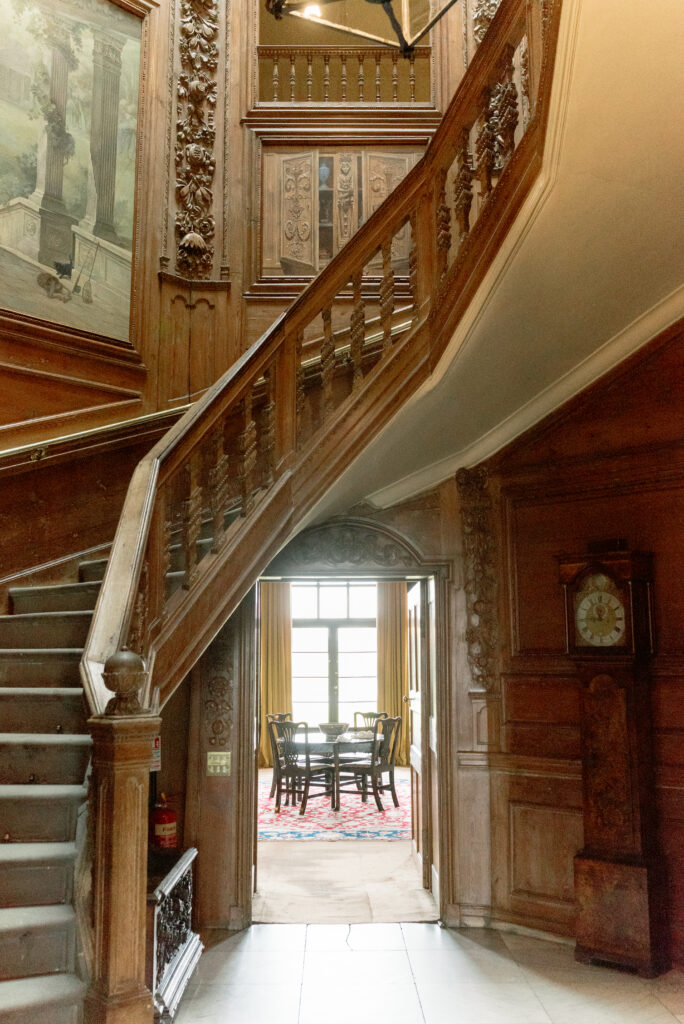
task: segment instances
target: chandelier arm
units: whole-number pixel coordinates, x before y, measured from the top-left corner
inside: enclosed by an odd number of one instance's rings
[[[413,48],[423,37],[429,33],[434,26],[453,5],[460,0],[449,0],[446,4],[430,21],[425,28],[420,31],[416,36],[411,38],[407,44],[409,48]]]
[[[289,16],[305,20],[310,24],[322,25],[341,33],[353,35],[379,44],[389,48],[398,49],[399,45],[396,41],[390,40],[347,26],[341,26],[321,18],[315,18],[305,17],[301,12],[294,10],[289,11],[285,8],[283,12]]]
[[[387,16],[397,37],[399,43],[399,47],[402,52],[406,52],[411,48],[411,44],[408,43],[404,35],[402,28],[395,15],[391,4],[391,0],[383,0],[381,5]]]

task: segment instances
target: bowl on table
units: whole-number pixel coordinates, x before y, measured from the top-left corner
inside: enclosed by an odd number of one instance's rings
[[[346,731],[348,727],[348,723],[337,723],[328,722],[324,723],[319,723],[319,728],[325,735],[328,741],[335,740]]]

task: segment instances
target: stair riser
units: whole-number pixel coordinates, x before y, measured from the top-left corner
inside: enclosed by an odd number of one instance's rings
[[[3,744],[0,748],[0,784],[83,784],[90,754],[90,747],[32,744]]]
[[[99,590],[99,583],[84,583],[76,586],[43,588],[39,587],[18,591],[10,591],[10,606],[13,614],[87,610],[94,610]]]
[[[61,696],[36,694],[36,696],[4,694],[0,690],[0,720],[4,732],[43,733],[82,733],[87,731],[85,710],[82,696],[78,693]]]
[[[19,687],[36,686],[68,686],[81,687],[79,672],[80,651],[73,654],[58,656],[31,652],[23,655],[0,652],[0,686],[15,686]]]
[[[82,582],[98,582],[102,580],[107,566],[107,560],[95,560],[82,563],[79,567],[79,580]]]
[[[42,615],[20,618],[10,615],[0,619],[0,645],[4,648],[28,648],[61,647],[79,648],[84,646],[92,616],[89,612],[76,613],[65,615]]]
[[[0,864],[0,907],[24,907],[67,903],[71,900],[73,887],[73,859],[61,859],[52,863],[38,862]]]
[[[10,800],[3,799],[0,791],[0,842],[72,842],[75,836],[79,800],[65,798]]]
[[[2,1017],[2,1024],[81,1024],[82,1018],[81,999],[78,1003],[67,1006],[31,1007],[24,1009],[5,1010]]]
[[[0,980],[4,980],[56,973],[73,971],[75,959],[75,924],[66,922],[61,924],[4,933],[0,930]]]

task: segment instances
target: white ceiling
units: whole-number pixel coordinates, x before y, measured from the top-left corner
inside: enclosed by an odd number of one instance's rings
[[[564,0],[544,166],[541,177],[433,377],[360,457],[315,510],[317,519],[342,511],[365,497],[386,506],[432,487],[452,475],[460,467],[485,459],[684,314],[684,21],[683,0]]]

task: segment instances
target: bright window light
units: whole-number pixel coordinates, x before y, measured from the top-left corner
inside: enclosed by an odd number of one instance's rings
[[[305,18],[321,18],[321,10],[319,6],[315,4],[311,4],[304,8],[303,14]]]

